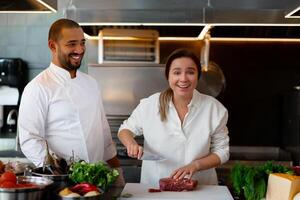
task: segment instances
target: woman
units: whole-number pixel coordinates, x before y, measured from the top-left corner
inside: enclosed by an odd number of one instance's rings
[[[200,62],[197,56],[191,51],[184,49],[180,49],[173,52],[169,57],[166,63],[165,74],[169,84],[169,88],[163,92],[154,94],[147,98],[143,99],[131,115],[121,126],[118,134],[119,138],[126,148],[129,156],[140,159],[144,151],[151,152],[167,159],[159,161],[151,161],[143,160],[141,176],[141,182],[153,186],[157,186],[160,178],[171,177],[176,179],[186,177],[198,180],[198,184],[217,184],[217,176],[214,168],[225,162],[229,159],[229,142],[228,131],[226,125],[228,117],[227,110],[222,104],[212,97],[200,93],[195,89],[197,85],[201,72]],[[144,134],[144,148],[138,145],[133,137]]]

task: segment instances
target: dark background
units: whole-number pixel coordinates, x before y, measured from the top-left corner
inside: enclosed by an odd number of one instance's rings
[[[295,93],[294,86],[300,85],[300,47],[299,43],[283,42],[217,42],[211,41],[210,48],[210,60],[215,62],[221,67],[226,78],[226,89],[218,98],[225,106],[229,112],[229,117],[228,126],[230,133],[230,145],[241,146],[282,146],[282,139],[289,136],[289,132],[283,124],[287,117],[282,114],[285,106],[283,99],[291,93]],[[161,62],[164,63],[168,55],[176,48],[190,48],[200,55],[202,42],[187,41],[177,42],[161,41],[160,46]],[[290,106],[292,113],[294,107]],[[297,106],[297,101],[294,105]]]

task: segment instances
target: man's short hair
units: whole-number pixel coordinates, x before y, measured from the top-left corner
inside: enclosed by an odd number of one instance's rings
[[[67,28],[81,28],[79,24],[76,22],[72,20],[68,19],[60,19],[56,21],[51,25],[48,36],[48,40],[53,39],[51,40],[58,41],[61,37],[61,33],[62,29]]]

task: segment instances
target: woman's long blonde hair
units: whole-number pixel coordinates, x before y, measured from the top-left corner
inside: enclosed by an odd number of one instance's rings
[[[173,61],[178,58],[186,57],[192,59],[197,66],[198,74],[198,79],[200,78],[201,72],[200,60],[199,59],[195,54],[195,53],[187,49],[177,49],[171,53],[167,60],[165,68],[165,76],[168,81],[170,68]],[[169,103],[172,99],[173,95],[173,91],[170,87],[165,90],[166,91],[161,92],[161,93],[159,97],[159,110],[161,121],[166,121],[167,119],[167,115],[169,108]]]

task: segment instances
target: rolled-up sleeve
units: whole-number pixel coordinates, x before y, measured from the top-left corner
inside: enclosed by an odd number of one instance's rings
[[[24,90],[21,100],[19,111],[18,124],[18,130],[20,145],[21,149],[24,154],[30,161],[34,163],[35,166],[41,166],[47,151],[45,151],[46,147],[45,140],[43,139],[45,135],[45,121],[47,109],[44,102],[46,102],[46,96],[37,84],[29,84]]]
[[[227,123],[228,117],[228,113],[229,112],[225,111],[214,132],[212,133],[211,138],[211,148],[210,146],[211,153],[213,153],[217,155],[220,159],[222,164],[228,161],[229,159],[229,142],[228,129],[226,125]]]
[[[127,129],[131,131],[135,136],[139,136],[143,134],[142,122],[143,116],[142,117],[143,111],[143,100],[141,100],[140,104],[137,106],[128,119],[124,121],[121,125],[119,129],[119,132],[124,129]]]

